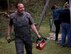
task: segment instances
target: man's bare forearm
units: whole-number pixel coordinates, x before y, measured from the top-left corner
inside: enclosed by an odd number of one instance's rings
[[[8,26],[8,35],[9,37],[12,31],[12,26]]]
[[[31,27],[34,33],[40,38],[41,37],[38,32],[34,24],[32,24]]]

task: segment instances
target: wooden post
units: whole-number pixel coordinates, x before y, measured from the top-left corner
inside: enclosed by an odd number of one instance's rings
[[[9,8],[10,8],[9,4],[9,0],[7,0],[7,5],[8,9],[7,10],[9,14]]]
[[[45,13],[46,12],[49,1],[50,0],[46,0],[46,3],[42,12],[40,16],[40,20],[38,24],[37,30],[39,30],[44,17]]]

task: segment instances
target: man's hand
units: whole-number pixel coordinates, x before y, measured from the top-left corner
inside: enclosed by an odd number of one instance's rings
[[[11,41],[11,37],[8,35],[6,38],[7,42],[10,43]]]
[[[38,37],[40,40],[42,38],[39,34]]]
[[[9,17],[9,14],[6,12],[3,14],[7,17]]]

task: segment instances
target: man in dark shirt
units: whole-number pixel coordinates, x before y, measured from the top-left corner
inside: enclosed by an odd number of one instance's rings
[[[12,31],[13,26],[14,26],[15,36],[15,40],[16,50],[17,54],[24,54],[24,49],[23,48],[25,44],[26,54],[32,54],[32,43],[30,31],[30,28],[37,34],[38,38],[42,38],[41,37],[38,32],[34,24],[34,22],[31,16],[28,12],[25,12],[25,8],[23,4],[24,3],[18,3],[17,6],[17,10],[14,14],[13,12],[9,17],[10,17],[10,20],[8,28],[8,35],[7,40],[8,40],[12,39],[10,38],[10,34]]]
[[[60,17],[59,17],[61,21],[62,33],[62,38],[61,45],[64,47],[66,44],[66,35],[68,38],[68,43],[67,43],[70,48],[71,46],[71,32],[70,19],[70,14],[69,5],[66,3],[65,2],[64,9],[60,15]]]

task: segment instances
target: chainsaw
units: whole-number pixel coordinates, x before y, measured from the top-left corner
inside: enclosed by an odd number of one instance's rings
[[[44,49],[45,45],[46,47],[46,41],[47,39],[43,37],[40,39],[38,38],[36,41],[35,46],[36,44],[36,49],[37,49],[41,50]]]

